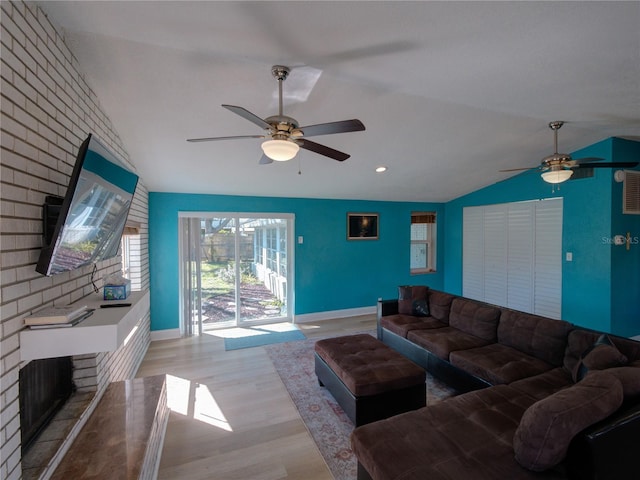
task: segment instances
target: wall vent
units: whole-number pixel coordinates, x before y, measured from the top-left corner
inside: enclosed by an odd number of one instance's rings
[[[623,185],[623,214],[636,214],[640,215],[640,171],[636,171],[626,170]]]
[[[594,176],[594,168],[590,167],[583,167],[579,168],[573,169],[574,174],[570,177],[569,181],[595,177]]]

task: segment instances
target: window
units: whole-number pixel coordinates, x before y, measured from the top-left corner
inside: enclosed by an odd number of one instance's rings
[[[287,259],[286,232],[286,228],[282,227],[278,230],[279,243],[279,247],[278,251],[279,255],[279,259],[278,261],[279,267],[278,271],[281,276],[286,277],[287,275]]]
[[[131,244],[130,235],[122,235],[121,246],[122,270],[122,276],[125,278],[130,279],[131,257]]]
[[[141,286],[140,261],[141,252],[140,239],[140,223],[128,221],[124,228],[121,240],[121,272],[123,277],[132,281],[132,290],[139,290]]]
[[[411,217],[411,223],[410,266],[410,273],[417,274],[435,272],[436,258],[436,212],[412,212]]]
[[[278,251],[277,236],[277,228],[268,228],[267,231],[267,262],[266,264],[268,269],[272,271],[277,272],[277,255]]]
[[[263,253],[264,245],[264,230],[257,228],[255,238],[255,246],[254,250],[255,256],[255,262],[258,264],[262,264],[264,260],[264,251]]]

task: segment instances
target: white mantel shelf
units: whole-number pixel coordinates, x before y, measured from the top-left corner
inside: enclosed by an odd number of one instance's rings
[[[145,316],[149,310],[150,305],[149,292],[145,291],[132,292],[126,300],[116,301],[103,301],[101,295],[92,295],[74,303],[78,305],[86,305],[90,308],[95,308],[94,314],[73,327],[69,327],[33,330],[26,328],[20,332],[20,361],[28,361],[38,359],[116,351],[123,344],[141,318]],[[100,308],[100,305],[110,303],[131,303],[131,307]]]

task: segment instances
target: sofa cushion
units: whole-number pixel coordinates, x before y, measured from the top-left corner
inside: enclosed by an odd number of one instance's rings
[[[491,342],[495,342],[498,322],[501,313],[499,309],[495,307],[488,306],[476,301],[463,298],[456,298],[452,301],[449,319],[449,325],[467,333]]]
[[[398,315],[381,316],[380,323],[382,327],[396,334],[406,338],[409,331],[421,329],[429,329],[446,327],[446,324],[431,317],[418,317],[410,315]]]
[[[432,317],[443,322],[448,324],[451,306],[452,302],[456,297],[450,294],[430,289],[428,292],[429,310]]]
[[[469,349],[486,345],[490,342],[452,327],[446,327],[442,328],[425,330],[414,330],[409,332],[407,336],[408,340],[424,348],[435,355],[444,360],[449,360],[449,356],[452,351]]]
[[[594,344],[586,349],[580,357],[572,373],[573,381],[577,382],[583,379],[590,370],[602,370],[614,367],[624,366],[628,360],[613,344],[610,338],[605,334],[601,334]]]
[[[315,344],[314,350],[327,364],[355,396],[368,396],[412,386],[426,382],[426,373],[423,369],[367,333],[346,336],[319,340]]]
[[[376,479],[415,480],[467,479],[484,480],[507,479],[511,480],[540,478],[535,473],[524,469],[515,461],[513,453],[513,435],[525,410],[535,401],[507,386],[501,385],[457,396],[431,406],[365,425],[355,429],[351,436],[352,449],[365,469]],[[563,477],[552,473],[545,479]]]
[[[499,343],[516,349],[541,360],[554,366],[562,366],[567,341],[567,337],[572,328],[571,324],[565,321],[551,319],[527,313],[507,309],[503,309],[498,326],[497,333]]]
[[[552,365],[537,358],[510,347],[499,344],[491,344],[482,347],[450,352],[450,363],[463,370],[485,380],[494,385],[510,383],[517,380],[539,374],[552,369]]]
[[[566,455],[570,443],[574,436],[585,428],[609,416],[621,406],[623,399],[622,386],[619,380],[604,372],[594,372],[582,381],[535,403],[525,412],[515,433],[513,441],[515,458],[523,467],[535,471],[543,471],[553,467],[562,461]]]
[[[521,379],[509,384],[509,386],[538,400],[545,398],[563,389],[574,385],[570,374],[562,367],[557,367],[546,372],[530,377]]]
[[[576,328],[569,333],[563,365],[571,375],[573,372],[582,354],[595,343],[602,333],[590,330],[580,328]],[[640,360],[640,342],[626,338],[608,334],[609,338],[619,351],[627,358],[629,362]]]
[[[398,286],[398,313],[401,314],[424,317],[429,315],[429,311],[428,307],[427,298],[428,286]]]

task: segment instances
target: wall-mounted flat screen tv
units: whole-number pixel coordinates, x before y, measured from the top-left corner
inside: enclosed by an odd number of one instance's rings
[[[138,181],[138,176],[125,167],[109,149],[91,133],[80,147],[66,194],[56,212],[55,225],[51,237],[41,251],[36,271],[45,275],[51,275],[75,269],[114,257],[118,254],[121,238]],[[45,215],[45,219],[52,221],[51,215]]]

